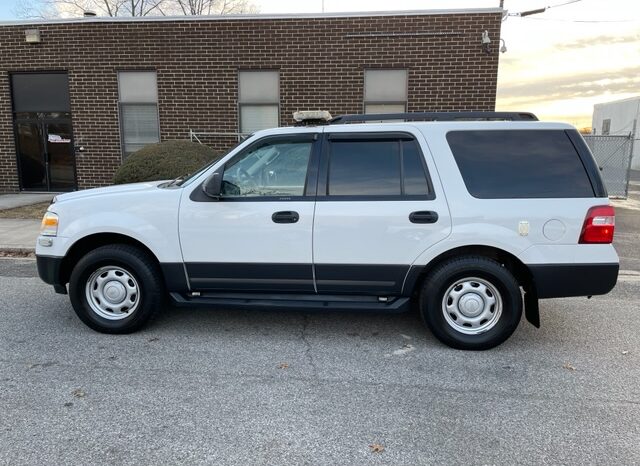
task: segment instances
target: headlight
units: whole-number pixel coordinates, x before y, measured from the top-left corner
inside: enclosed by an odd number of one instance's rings
[[[40,234],[44,236],[56,236],[58,229],[58,215],[52,212],[46,212],[42,220],[41,225]]]

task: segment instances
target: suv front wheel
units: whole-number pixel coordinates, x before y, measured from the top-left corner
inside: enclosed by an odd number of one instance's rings
[[[72,271],[69,284],[69,292],[72,305],[77,315],[86,325],[99,332],[115,334],[134,332],[144,326],[163,304],[163,289],[159,271],[155,261],[138,248],[128,245],[108,245],[96,249],[88,253],[80,259]]]
[[[479,256],[464,256],[446,261],[433,270],[426,278],[420,295],[420,313],[427,326],[440,341],[454,348],[469,350],[484,350],[492,348],[504,342],[515,330],[519,323],[522,313],[522,297],[518,283],[510,271],[494,260]]]

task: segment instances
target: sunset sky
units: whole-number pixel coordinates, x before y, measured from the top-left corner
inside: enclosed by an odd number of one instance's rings
[[[500,56],[497,110],[513,110],[532,111],[542,119],[563,120],[580,127],[590,126],[593,104],[640,95],[640,0],[582,0],[571,4],[549,9],[544,13],[524,18],[510,17],[503,23],[502,34],[508,50]],[[324,0],[325,11],[403,10],[482,7],[497,7],[500,0],[372,0]],[[321,11],[323,0],[253,0],[262,13],[296,13]],[[512,13],[563,3],[569,0],[505,0],[504,7]],[[13,0],[0,0],[0,19],[15,19]]]

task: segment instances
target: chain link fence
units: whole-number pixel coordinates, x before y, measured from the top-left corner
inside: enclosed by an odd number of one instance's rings
[[[627,199],[633,144],[633,137],[625,135],[586,135],[584,138],[594,156],[597,163],[601,170],[601,174],[610,197]]]

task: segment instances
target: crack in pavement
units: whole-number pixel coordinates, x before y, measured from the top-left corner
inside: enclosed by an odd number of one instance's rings
[[[306,347],[305,352],[305,356],[308,362],[312,369],[312,375],[315,380],[319,380],[318,373],[318,369],[314,360],[312,352],[312,348],[310,342],[308,341],[306,333],[310,322],[308,314],[304,313],[303,316],[303,320],[301,332],[300,337]]]

